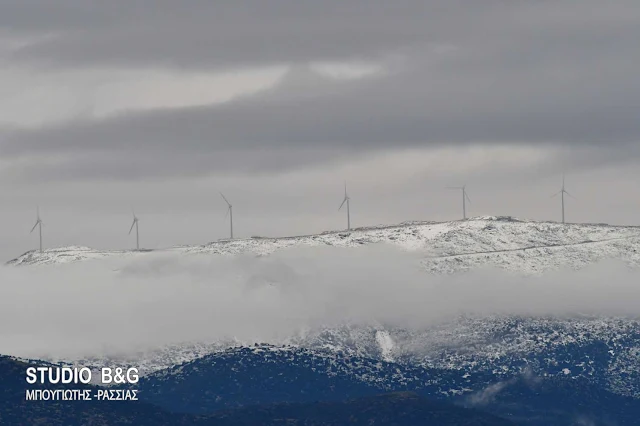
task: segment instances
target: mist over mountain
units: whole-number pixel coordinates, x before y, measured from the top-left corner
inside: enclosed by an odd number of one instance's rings
[[[640,294],[638,269],[629,269],[637,260],[636,246],[640,240],[635,228],[571,225],[487,219],[443,224],[421,224],[285,240],[242,240],[176,250],[145,253],[124,253],[84,262],[56,263],[33,267],[1,267],[3,308],[0,315],[4,346],[10,354],[34,358],[79,359],[96,356],[120,356],[171,345],[284,343],[326,327],[338,327],[346,324],[416,330],[429,328],[463,315],[504,315],[551,316],[584,315],[637,317],[640,311],[636,302]],[[434,260],[448,262],[441,274],[429,274]],[[530,275],[531,266],[544,262],[547,273]],[[627,263],[605,259],[624,250]],[[460,274],[447,274],[451,264],[459,264]],[[469,259],[478,267],[469,271]],[[521,257],[520,262],[510,260],[513,255]],[[329,245],[321,239],[328,238],[335,244]],[[508,272],[499,266],[508,262]]]
[[[226,409],[287,402],[341,401],[403,390],[484,410],[526,425],[603,424],[612,417],[620,424],[630,424],[640,400],[640,256],[639,228],[520,221],[511,218],[489,217],[448,223],[416,223],[279,239],[258,238],[215,242],[206,245],[137,252],[103,252],[78,246],[27,253],[0,268],[0,334],[6,355],[93,367],[116,364],[141,368],[144,401],[168,411],[208,414]],[[555,406],[555,416],[542,415],[546,406]],[[530,386],[542,380],[540,389]]]

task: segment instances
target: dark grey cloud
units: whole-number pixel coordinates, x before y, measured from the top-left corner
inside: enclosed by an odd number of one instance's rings
[[[475,75],[472,83],[465,83],[460,75],[441,73],[441,78],[425,77],[430,73],[425,67],[419,66],[404,74],[370,78],[356,83],[322,83],[312,86],[318,95],[308,96],[299,83],[309,74],[290,75],[296,83],[289,86],[286,79],[282,87],[265,94],[221,105],[131,113],[101,120],[82,120],[31,130],[8,132],[0,143],[0,152],[4,158],[31,158],[30,166],[21,165],[20,174],[45,179],[152,177],[160,175],[194,175],[228,171],[253,173],[296,168],[390,149],[482,144],[557,146],[606,150],[610,156],[635,155],[640,129],[640,108],[619,107],[620,102],[607,90],[595,85],[583,86],[559,79],[529,80],[511,76],[497,80],[493,74]],[[611,80],[609,88],[615,93],[617,82]],[[574,78],[590,79],[583,73]]]
[[[640,7],[632,0],[621,0],[604,3],[592,0],[577,3],[570,0],[553,1],[521,0],[517,1],[489,0],[474,2],[459,0],[442,1],[402,0],[391,2],[375,0],[329,0],[321,2],[292,0],[214,2],[203,0],[172,1],[168,0],[61,0],[54,3],[43,0],[1,0],[0,5],[0,28],[17,34],[50,36],[15,51],[14,59],[73,65],[119,64],[134,65],[165,64],[181,68],[230,66],[374,56],[391,50],[429,43],[454,43],[482,49],[477,52],[521,45],[525,54],[545,47],[562,54],[580,47],[591,56],[594,51],[625,39],[635,42]],[[518,54],[513,58],[520,64],[526,56]]]
[[[222,4],[206,1],[63,1],[57,2],[0,0],[0,29],[16,36],[49,35],[10,53],[10,63],[28,63],[75,69],[117,66],[145,67],[162,65],[188,69],[224,69],[275,64],[293,64],[292,72],[273,90],[220,105],[131,112],[99,120],[82,118],[41,128],[0,131],[0,153],[5,159],[30,160],[8,169],[8,173],[23,179],[128,178],[207,174],[212,172],[267,173],[340,160],[373,152],[410,147],[468,146],[474,144],[519,144],[586,149],[602,158],[637,158],[640,135],[640,87],[637,83],[637,71],[640,66],[640,4],[631,1],[601,2],[488,0],[483,2],[403,0],[395,3],[358,0],[317,2],[280,0],[268,2],[244,1]],[[318,77],[304,67],[309,61],[355,59],[379,61],[391,67],[387,73],[349,82],[337,82]]]
[[[106,3],[98,1],[65,1],[54,4],[43,2],[3,2],[0,26],[22,34],[44,34],[52,37],[24,47],[15,53],[14,59],[77,65],[114,64],[139,65],[158,64],[191,67],[231,66],[338,58],[375,54],[422,40],[425,34],[425,18],[434,7],[419,1],[403,1],[392,7],[381,2],[352,1],[348,2],[329,1],[321,3],[306,1],[278,0],[270,2],[242,1],[225,3],[194,0],[178,3],[163,0],[159,1],[117,1]]]

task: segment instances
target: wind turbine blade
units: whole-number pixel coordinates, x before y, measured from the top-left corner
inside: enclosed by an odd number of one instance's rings
[[[36,222],[30,232],[31,233],[34,231],[37,226],[39,222],[40,221],[36,221]]]
[[[549,197],[552,198],[553,198],[560,194],[562,191],[563,190],[561,190],[557,192],[551,196]]]
[[[228,216],[230,211],[230,207],[228,208],[227,208],[225,213],[224,220],[226,220],[227,216]]]
[[[446,187],[446,189],[462,189],[462,187],[453,187],[450,186]]]
[[[136,220],[134,219],[131,226],[129,233],[129,235],[130,235],[133,228],[136,222]]]
[[[230,207],[231,204],[230,203],[222,193],[220,191],[220,194],[224,200]]]
[[[575,199],[576,197],[571,194],[567,191],[565,190],[564,192],[571,197]]]
[[[345,195],[345,197],[338,210],[342,210],[341,209],[347,200],[348,199]]]
[[[468,202],[471,202],[469,197],[467,193],[465,191],[465,195]]]

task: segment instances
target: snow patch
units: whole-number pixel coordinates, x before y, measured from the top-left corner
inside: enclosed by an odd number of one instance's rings
[[[381,356],[382,360],[389,362],[393,362],[393,355],[394,343],[388,331],[382,330],[377,330],[375,337],[381,351]]]

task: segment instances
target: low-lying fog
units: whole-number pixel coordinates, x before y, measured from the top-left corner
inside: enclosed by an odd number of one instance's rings
[[[281,251],[267,257],[154,254],[40,267],[0,267],[0,353],[33,358],[63,357],[136,351],[176,343],[236,338],[242,341],[276,342],[303,328],[344,323],[379,323],[391,326],[421,328],[459,314],[492,314],[555,315],[590,314],[640,316],[640,272],[628,269],[621,263],[611,262],[594,265],[580,271],[560,271],[537,277],[519,277],[497,270],[483,270],[451,276],[433,276],[421,271],[419,255],[382,245],[354,248],[316,247]]]

